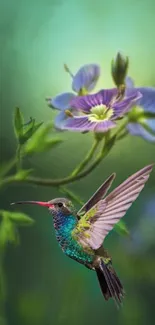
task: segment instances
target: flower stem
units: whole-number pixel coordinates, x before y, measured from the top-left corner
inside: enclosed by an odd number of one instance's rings
[[[21,168],[21,162],[22,164],[21,157],[21,145],[19,144],[16,151],[16,162],[17,170],[20,170]]]
[[[59,187],[59,186],[71,183],[83,178],[92,172],[107,155],[110,151],[117,139],[117,138],[124,129],[128,123],[128,119],[123,119],[122,123],[119,126],[112,136],[111,137],[108,133],[106,138],[105,139],[103,149],[99,152],[94,161],[88,168],[83,171],[82,171],[75,175],[70,175],[66,177],[59,179],[46,179],[38,177],[30,177],[30,176],[25,179],[16,179],[16,175],[11,176],[1,180],[0,186],[3,186],[10,183],[19,183],[23,182],[28,183],[33,185],[48,186]]]
[[[93,156],[100,142],[100,140],[96,140],[96,138],[90,150],[83,161],[75,168],[71,174],[72,176],[76,176],[77,175],[81,172],[91,159]]]
[[[129,122],[129,121],[128,117],[125,118],[121,121],[123,122],[121,122],[113,135],[114,137],[115,135],[117,140],[122,132],[123,131],[125,130],[127,125]]]
[[[105,158],[111,149],[115,141],[115,136],[113,136],[110,140],[106,141],[105,140],[104,146],[100,153],[97,156],[93,163],[86,169],[80,173],[74,176],[75,175],[70,175],[64,178],[60,179],[45,179],[37,177],[26,177],[28,178],[22,180],[20,179],[16,179],[15,176],[11,176],[2,180],[0,185],[3,186],[10,183],[15,182],[15,183],[24,182],[31,184],[43,186],[52,186],[56,187],[62,185],[68,184],[85,177],[86,176],[95,169],[102,160],[104,158]]]

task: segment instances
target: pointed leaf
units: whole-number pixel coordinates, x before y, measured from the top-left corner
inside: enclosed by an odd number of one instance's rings
[[[50,138],[52,139],[47,139],[43,144],[42,142],[42,146],[38,147],[36,152],[43,152],[48,150],[51,149],[63,141],[59,138],[52,138],[54,139]]]
[[[17,244],[17,232],[15,226],[11,220],[6,216],[5,216],[1,222],[0,227],[0,247],[4,247],[8,242],[13,242]]]
[[[32,225],[34,222],[34,220],[25,214],[24,213],[16,212],[11,212],[9,216],[10,220],[14,221],[15,222],[20,225]]]
[[[33,133],[33,129],[35,124],[35,119],[31,119],[31,122],[30,120],[29,124],[24,125],[23,130],[23,143],[24,143],[31,137]]]
[[[4,210],[0,210],[0,214],[3,218],[7,218],[19,225],[32,225],[34,222],[34,220],[32,219],[24,213],[16,212],[12,212]]]
[[[31,119],[27,122],[25,123],[24,121],[23,128],[24,128],[23,133],[25,134],[29,129],[33,128],[33,127],[35,124],[35,119],[33,118],[29,118]]]
[[[43,125],[37,130],[36,131],[28,141],[26,144],[25,149],[25,153],[28,154],[43,152],[48,150],[49,149],[50,149],[62,141],[60,138],[48,138],[48,134],[51,129],[53,128],[53,124],[49,123],[51,124]]]
[[[23,139],[24,144],[39,128],[43,123],[44,122],[40,122],[36,124],[35,125],[35,121],[33,121],[32,126],[31,124],[29,128],[27,128],[26,132],[24,129]]]
[[[15,133],[18,139],[20,139],[22,137],[23,133],[23,125],[24,121],[23,116],[19,108],[17,107],[15,108],[14,117],[14,127]]]
[[[43,122],[38,122],[40,123],[36,123],[33,128],[33,135],[43,124]]]

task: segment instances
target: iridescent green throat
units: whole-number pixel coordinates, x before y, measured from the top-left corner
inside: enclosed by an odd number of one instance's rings
[[[77,218],[73,215],[64,215],[60,212],[61,213],[55,214],[53,216],[54,225],[56,236],[56,237],[60,246],[64,252],[65,254],[83,264],[92,263],[94,258],[94,252],[90,250],[90,252],[85,252],[82,246],[74,239],[73,240],[72,233],[73,229],[76,227],[77,223]]]

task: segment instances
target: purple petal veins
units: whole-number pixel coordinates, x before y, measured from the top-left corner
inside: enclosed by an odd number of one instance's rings
[[[89,120],[89,117],[85,116],[78,116],[80,117],[76,117],[67,119],[63,129],[67,129],[80,132],[87,131],[102,132],[106,132],[111,128],[115,127],[115,123],[109,120],[102,121],[98,122],[93,122]]]

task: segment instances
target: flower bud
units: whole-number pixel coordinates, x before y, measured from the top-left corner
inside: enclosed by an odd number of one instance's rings
[[[112,76],[115,83],[118,88],[123,85],[125,84],[125,80],[127,73],[129,61],[128,57],[123,56],[122,54],[118,52],[115,59],[112,60],[111,69]]]

